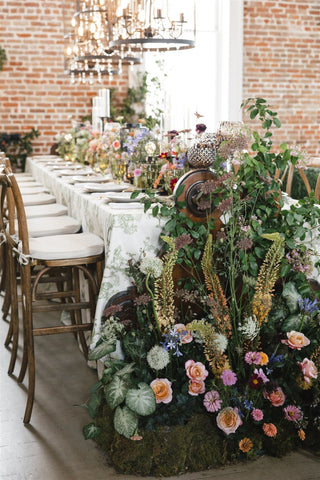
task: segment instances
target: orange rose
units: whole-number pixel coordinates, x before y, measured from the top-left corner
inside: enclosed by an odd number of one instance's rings
[[[289,331],[291,332],[287,332],[287,340],[281,340],[282,343],[287,345],[291,348],[294,349],[301,350],[302,347],[310,345],[310,341],[303,333],[295,331]]]
[[[166,404],[171,402],[172,398],[172,392],[171,383],[168,379],[162,378],[164,379],[159,379],[157,378],[151,382],[150,386],[152,389],[155,395],[156,399],[156,403],[161,403],[161,402]]]
[[[261,356],[261,360],[260,360],[259,364],[263,366],[263,365],[267,365],[269,361],[268,355],[267,354],[263,352],[259,352]]]
[[[217,425],[222,431],[228,435],[235,432],[240,425],[242,425],[242,421],[238,413],[238,409],[236,407],[234,408],[230,407],[226,407],[218,414],[216,419]]]

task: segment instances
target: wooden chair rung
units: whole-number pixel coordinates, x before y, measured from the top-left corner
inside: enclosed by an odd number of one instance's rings
[[[55,326],[38,328],[34,328],[33,331],[33,335],[36,336],[41,336],[48,335],[65,333],[69,333],[83,331],[88,331],[92,330],[93,326],[92,323],[88,323],[84,324],[58,326]]]
[[[72,303],[56,303],[53,310],[52,305],[34,305],[33,307],[33,311],[36,312],[40,312],[59,311],[74,311],[84,309],[89,309],[90,307],[90,302],[79,302],[75,303],[71,302]]]

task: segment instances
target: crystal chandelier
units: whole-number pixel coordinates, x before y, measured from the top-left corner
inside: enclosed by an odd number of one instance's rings
[[[77,79],[84,84],[88,79],[89,83],[93,83],[96,77],[100,83],[102,75],[109,75],[109,76],[121,74],[123,65],[135,65],[141,63],[141,55],[133,54],[130,48],[126,49],[121,46],[112,46],[111,41],[113,40],[112,17],[112,0],[76,0],[76,10],[71,10],[69,0],[65,0],[64,5],[64,43],[65,73],[70,74],[72,83]]]
[[[126,51],[131,50],[135,52],[144,51],[168,51],[193,48],[195,44],[196,27],[195,0],[108,0],[112,6],[113,28],[113,38],[110,42],[111,46],[118,48],[125,48]]]

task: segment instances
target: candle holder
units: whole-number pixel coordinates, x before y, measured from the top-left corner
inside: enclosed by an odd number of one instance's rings
[[[102,133],[104,132],[105,126],[108,121],[109,117],[107,116],[99,116],[100,120],[101,120],[102,128]]]

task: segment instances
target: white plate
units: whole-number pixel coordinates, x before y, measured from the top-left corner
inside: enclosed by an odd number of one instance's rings
[[[79,176],[78,178],[78,175],[79,172],[75,172],[78,174],[75,176],[73,176],[72,180],[75,182],[84,183],[88,182],[88,179],[90,183],[102,183],[109,182],[112,180],[112,176],[110,175],[106,175],[104,176],[100,175],[96,175],[93,173],[91,173],[90,177],[87,178]]]
[[[65,169],[61,169],[63,170],[56,170],[55,173],[57,173],[58,176],[74,176],[75,174],[75,170]],[[77,175],[92,175],[94,174],[91,170],[85,169],[81,170],[77,170]]]
[[[143,198],[146,196],[142,193],[141,193],[135,198],[130,198],[132,194],[132,192],[123,192],[119,193],[115,192],[111,192],[106,195],[106,200],[110,199],[109,200],[110,202],[125,203],[130,203],[134,202],[136,203],[140,203],[141,198]]]

